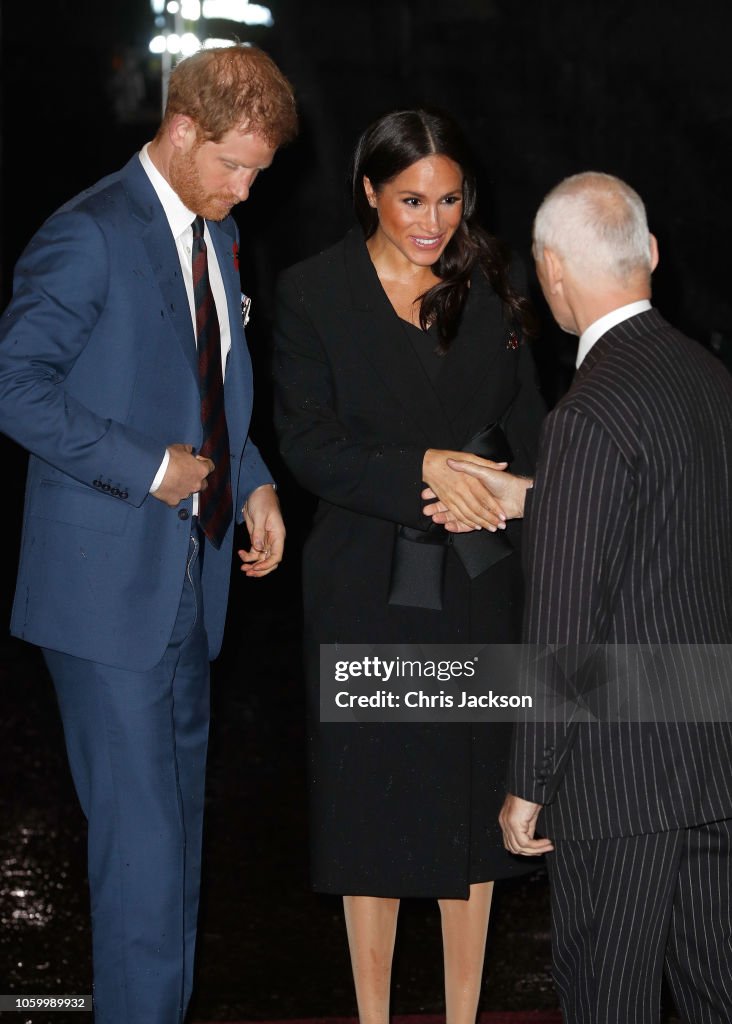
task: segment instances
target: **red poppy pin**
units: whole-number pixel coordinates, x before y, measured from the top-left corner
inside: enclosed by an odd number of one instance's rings
[[[234,240],[232,250],[234,265],[236,270],[239,271],[239,248],[238,243]]]
[[[511,330],[508,336],[506,344],[506,349],[516,350],[519,346],[519,340],[517,335],[515,331]]]

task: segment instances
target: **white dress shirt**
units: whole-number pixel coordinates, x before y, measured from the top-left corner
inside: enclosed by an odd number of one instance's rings
[[[148,154],[148,142],[139,154],[140,161],[162,205],[177,248],[183,278],[189,302],[194,338],[196,337],[196,322],[192,267],[192,223],[196,215],[185,206],[175,191],[154,165]],[[219,322],[221,344],[222,374],[225,375],[227,355],[232,345],[225,287],[208,227],[204,221],[204,238],[207,248],[208,274]],[[150,493],[154,493],[162,482],[169,463],[169,454],[167,450],[150,488]],[[193,515],[198,513],[198,495],[193,495]]]
[[[644,299],[620,307],[606,314],[588,326],[580,337],[576,360],[576,367],[578,368],[594,344],[609,330],[625,320],[651,308],[650,300]]]

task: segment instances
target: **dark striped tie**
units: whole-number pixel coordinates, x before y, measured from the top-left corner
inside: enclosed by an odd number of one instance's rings
[[[200,454],[212,460],[215,468],[207,478],[207,488],[199,494],[199,524],[208,539],[219,549],[232,518],[233,508],[231,489],[229,440],[225,412],[220,333],[219,322],[209,280],[203,218],[199,216],[193,222],[192,266],[198,353],[198,364],[203,436]]]

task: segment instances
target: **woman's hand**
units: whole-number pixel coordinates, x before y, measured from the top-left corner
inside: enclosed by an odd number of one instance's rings
[[[533,486],[533,480],[508,473],[504,468],[495,469],[498,464],[471,455],[466,458],[464,456],[459,460],[448,458],[448,467],[456,472],[470,475],[481,481],[485,489],[499,504],[506,519],[523,518],[526,491]],[[424,507],[424,514],[432,517],[433,521],[450,532],[461,533],[469,529],[445,503],[439,500],[433,500],[433,504]],[[429,488],[422,492],[423,499],[428,500],[436,499],[436,494]]]
[[[447,450],[428,449],[424,456],[422,477],[428,487],[422,494],[423,498],[436,498],[440,508],[434,508],[435,513],[445,516],[445,523],[450,522],[458,525],[453,527],[453,532],[463,532],[467,530],[486,529],[494,533],[497,529],[505,529],[506,516],[499,502],[480,480],[467,473],[453,470],[448,463],[448,459],[459,460],[464,459],[466,453]],[[504,471],[508,464],[479,459],[479,464],[496,471]],[[472,460],[476,460],[477,456],[468,456]],[[425,514],[434,514],[425,509]]]

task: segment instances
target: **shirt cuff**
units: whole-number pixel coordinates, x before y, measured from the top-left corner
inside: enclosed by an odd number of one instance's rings
[[[157,472],[149,489],[149,493],[153,494],[158,490],[162,483],[170,460],[170,455],[167,449],[166,450],[163,459]]]

